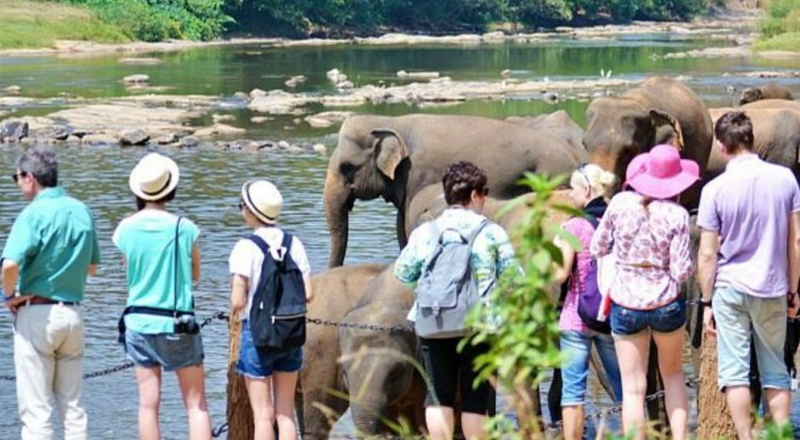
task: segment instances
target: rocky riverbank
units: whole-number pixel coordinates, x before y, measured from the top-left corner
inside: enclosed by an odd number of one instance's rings
[[[250,140],[244,128],[234,126],[224,112],[231,109],[247,109],[252,113],[251,122],[256,124],[277,116],[291,117],[294,124],[306,124],[315,128],[325,128],[339,123],[350,114],[349,108],[370,104],[413,104],[418,106],[445,105],[471,100],[537,99],[552,102],[567,100],[588,100],[601,96],[611,95],[635,85],[638,81],[614,77],[611,72],[601,72],[598,77],[576,80],[558,80],[542,77],[535,80],[516,78],[511,70],[498,71],[496,81],[457,81],[436,72],[397,71],[398,83],[365,84],[357,87],[347,79],[347,73],[332,69],[327,76],[336,86],[336,92],[323,95],[293,92],[294,88],[306,79],[301,74],[288,78],[283,89],[240,91],[231,96],[186,96],[155,94],[96,99],[67,98],[63,97],[42,99],[24,97],[26,91],[15,85],[0,85],[0,120],[0,140],[5,143],[127,146],[155,144],[184,148],[208,145],[229,150],[325,153],[325,145],[308,143],[296,144],[280,140]],[[159,63],[159,59],[147,55],[153,52],[190,49],[215,44],[248,44],[258,47],[341,44],[387,45],[444,44],[467,45],[521,43],[566,37],[581,40],[611,39],[623,35],[663,33],[672,38],[722,38],[737,41],[737,47],[668,54],[664,58],[698,56],[750,56],[748,45],[753,38],[752,30],[756,14],[745,11],[728,16],[720,15],[688,23],[634,23],[624,26],[606,26],[590,28],[557,28],[555,32],[511,35],[500,32],[480,35],[437,37],[390,34],[375,38],[357,38],[349,40],[235,40],[207,43],[176,42],[105,45],[86,43],[64,43],[51,50],[3,52],[0,56],[34,55],[82,56],[119,54],[118,62],[134,65],[150,65]],[[130,90],[139,93],[165,93],[170,86],[151,86],[147,75],[133,75],[120,79]],[[60,107],[64,109],[41,116],[16,117],[17,110],[32,107]],[[212,124],[201,126],[195,125],[197,120],[210,120]],[[325,108],[310,115],[309,108]]]

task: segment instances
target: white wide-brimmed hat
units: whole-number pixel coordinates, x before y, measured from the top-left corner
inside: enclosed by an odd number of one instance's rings
[[[245,204],[255,217],[265,224],[274,225],[281,213],[283,202],[282,195],[276,186],[272,183],[266,180],[247,181],[242,187],[241,194],[243,200]]]
[[[138,197],[147,201],[154,201],[162,199],[175,189],[179,181],[180,175],[178,165],[169,157],[156,153],[149,153],[140,160],[131,172],[129,179],[129,186],[132,192]]]

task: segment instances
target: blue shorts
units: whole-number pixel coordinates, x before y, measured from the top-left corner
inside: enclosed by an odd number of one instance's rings
[[[137,366],[146,368],[161,367],[166,371],[172,371],[202,364],[204,356],[201,334],[142,334],[126,328],[125,339],[125,350],[128,358]]]
[[[584,405],[586,392],[590,358],[592,344],[596,347],[608,379],[615,395],[612,399],[616,402],[621,402],[622,398],[621,377],[613,340],[610,335],[588,330],[584,332],[572,331],[562,331],[560,339],[561,350],[566,354],[567,359],[562,368],[562,389],[561,406],[568,406]]]
[[[671,333],[680,329],[686,324],[687,315],[685,298],[680,296],[675,301],[652,310],[642,310],[632,309],[613,303],[610,316],[612,333],[616,336],[632,336],[648,329],[658,333]]]
[[[775,298],[758,298],[727,287],[715,288],[712,304],[717,331],[718,367],[718,386],[723,390],[728,386],[749,386],[751,335],[754,342],[759,372],[759,378],[763,388],[786,390],[790,388],[791,380],[784,359],[784,342],[786,338],[786,323],[787,303],[785,295]]]
[[[263,379],[271,376],[273,372],[297,372],[302,368],[303,362],[303,358],[302,347],[286,351],[269,351],[258,348],[254,346],[248,321],[244,320],[242,324],[242,329],[240,341],[240,345],[239,358],[236,364],[236,369],[238,373],[247,377],[255,379]]]

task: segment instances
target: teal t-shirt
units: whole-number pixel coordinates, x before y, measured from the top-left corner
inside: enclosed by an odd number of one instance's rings
[[[83,300],[85,289],[87,272],[90,264],[99,264],[99,248],[92,215],[88,207],[81,202],[69,196],[62,187],[54,187],[41,190],[28,206],[24,208],[14,223],[3,251],[2,258],[18,263],[20,272],[17,289],[22,294],[31,294],[56,300],[73,302]]]
[[[177,216],[163,210],[145,209],[122,220],[113,235],[113,241],[125,257],[127,264],[128,297],[127,306],[144,306],[172,310],[177,305],[178,311],[193,311],[191,268],[192,248],[199,235],[199,229],[192,221],[184,217],[180,219],[177,264],[178,269],[177,278],[175,271],[175,245]],[[173,318],[146,314],[130,314],[125,317],[126,328],[144,334],[174,333]],[[176,304],[176,281],[178,287]]]

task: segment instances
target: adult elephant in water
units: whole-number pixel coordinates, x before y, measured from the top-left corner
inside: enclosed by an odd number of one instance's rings
[[[522,125],[535,130],[547,130],[552,132],[566,141],[575,151],[585,151],[582,141],[585,132],[569,115],[565,110],[559,110],[554,112],[532,116],[511,116],[505,119],[508,122]]]
[[[634,156],[647,151],[655,145],[664,143],[671,144],[679,149],[683,158],[694,160],[700,165],[701,174],[705,170],[712,142],[713,128],[706,107],[693,91],[677,80],[663,77],[652,77],[618,97],[605,97],[592,100],[586,111],[587,128],[583,138],[583,143],[592,161],[617,175],[621,182],[625,175],[625,170]],[[701,184],[698,183],[681,195],[681,203],[689,209],[698,206]]]
[[[747,105],[736,109],[732,108],[713,108],[708,110],[714,123],[724,114],[730,111],[743,111],[751,120],[753,126],[754,142],[754,152],[760,157],[766,161],[788,167],[792,169],[796,177],[800,176],[800,165],[798,161],[798,148],[800,148],[800,107],[796,110],[789,106],[765,107]],[[707,169],[703,176],[704,181],[710,180],[723,172],[727,163],[727,159],[718,148],[713,148],[710,154]]]
[[[382,197],[397,208],[397,238],[401,247],[406,244],[405,213],[409,202],[417,192],[427,185],[439,182],[444,169],[455,161],[466,160],[483,167],[488,174],[490,194],[499,199],[508,199],[528,191],[517,182],[526,171],[542,173],[552,176],[572,172],[585,158],[585,153],[574,149],[562,139],[549,132],[532,130],[522,126],[483,117],[415,114],[396,117],[357,115],[345,120],[340,130],[338,146],[330,158],[324,190],[324,208],[331,239],[329,265],[333,267],[343,265],[349,232],[349,213],[356,200]]]

